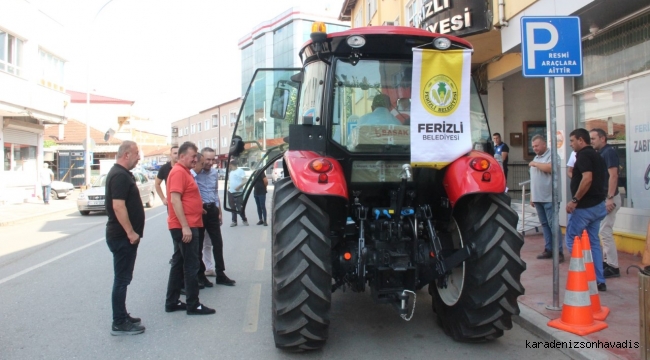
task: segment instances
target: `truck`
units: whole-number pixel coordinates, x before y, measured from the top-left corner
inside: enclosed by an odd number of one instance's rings
[[[390,304],[405,321],[414,315],[416,297],[429,293],[437,322],[455,341],[472,342],[493,340],[512,327],[512,316],[519,313],[517,298],[525,292],[520,280],[526,265],[519,254],[524,240],[517,230],[518,215],[511,209],[503,171],[494,158],[489,127],[476,86],[471,82],[469,114],[463,125],[470,130],[472,148],[442,167],[412,166],[410,135],[413,69],[413,48],[437,49],[443,56],[455,49],[473,49],[464,39],[414,28],[395,26],[362,27],[328,34],[324,24],[315,22],[308,42],[300,49],[301,68],[257,69],[246,92],[231,143],[229,159],[255,170],[242,191],[244,208],[237,208],[227,199],[224,206],[227,211],[243,211],[254,184],[269,166],[281,159],[284,177],[275,183],[272,199],[272,329],[276,347],[294,352],[323,348],[328,336],[333,291],[349,291],[369,294],[378,304]],[[363,123],[362,118],[382,99],[390,105],[390,115],[399,122],[388,125]]]

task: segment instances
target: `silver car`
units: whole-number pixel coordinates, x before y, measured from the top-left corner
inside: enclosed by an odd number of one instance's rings
[[[74,190],[74,187],[72,183],[59,181],[52,181],[51,186],[51,197],[54,199],[64,199],[68,196],[72,194]]]
[[[93,183],[91,188],[79,194],[77,201],[78,209],[81,215],[88,215],[92,211],[105,211],[105,192],[106,174],[102,175]],[[141,198],[146,207],[151,207],[155,198],[154,191],[154,182],[148,179],[143,173],[134,171],[132,171],[139,189]]]

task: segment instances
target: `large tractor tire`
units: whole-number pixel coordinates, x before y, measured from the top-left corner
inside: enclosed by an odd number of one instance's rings
[[[329,315],[331,300],[331,246],[329,238],[329,216],[307,195],[300,192],[294,185],[290,177],[276,181],[273,197],[272,236],[272,316],[274,340],[277,348],[293,351],[313,350],[323,347],[328,337]]]
[[[517,297],[525,293],[519,277],[527,267],[519,254],[525,240],[517,231],[518,215],[511,209],[509,196],[502,194],[479,194],[460,202],[454,210],[454,215],[448,230],[454,240],[455,247],[470,244],[474,247],[472,256],[460,266],[454,269],[447,280],[447,288],[439,288],[434,280],[429,286],[429,291],[433,298],[433,309],[437,316],[439,323],[448,335],[457,341],[476,342],[490,340],[502,336],[504,331],[512,328],[511,316],[519,314]]]

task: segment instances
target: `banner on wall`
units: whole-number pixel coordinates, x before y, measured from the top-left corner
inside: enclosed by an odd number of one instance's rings
[[[471,66],[471,50],[448,50],[444,51],[413,48],[413,65],[411,109],[411,162],[412,166],[430,167],[441,169],[472,149],[470,122],[470,88]]]

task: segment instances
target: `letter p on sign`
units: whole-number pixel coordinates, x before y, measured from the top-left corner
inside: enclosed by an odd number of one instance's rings
[[[552,24],[545,22],[529,22],[525,24],[526,29],[525,29],[527,45],[527,69],[536,69],[535,58],[535,51],[545,51],[553,49],[557,45],[559,37],[557,29]],[[547,42],[539,43],[535,43],[534,30],[547,30],[550,34],[550,38]]]

